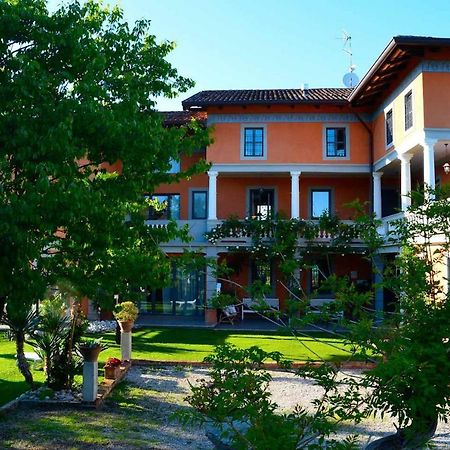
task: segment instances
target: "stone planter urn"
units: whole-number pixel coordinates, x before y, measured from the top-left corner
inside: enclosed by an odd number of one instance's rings
[[[116,319],[119,324],[121,331],[121,337],[120,341],[121,347],[121,361],[131,361],[132,341],[132,336],[131,332],[135,321],[138,315],[139,311],[135,304],[130,301],[126,301],[116,305],[114,315]]]
[[[93,347],[87,347],[80,345],[79,350],[83,357],[85,363],[86,362],[97,362],[98,358],[99,355],[102,350],[102,346],[100,345]]]
[[[98,387],[98,357],[103,348],[101,344],[91,345],[86,345],[80,344],[79,350],[82,355],[84,360],[83,367],[83,378],[82,397],[84,402],[93,402],[97,399]]]
[[[134,325],[134,321],[128,320],[126,321],[118,321],[119,325],[120,328],[122,333],[127,332],[131,332]]]

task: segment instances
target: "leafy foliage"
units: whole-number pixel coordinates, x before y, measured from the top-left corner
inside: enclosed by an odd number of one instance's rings
[[[73,351],[76,345],[80,340],[87,327],[87,322],[76,302],[71,309],[70,315],[67,315],[67,306],[61,294],[57,294],[44,300],[41,304],[39,315],[39,323],[36,329],[32,335],[33,339],[29,341],[44,362],[44,368],[46,376],[46,384],[53,389],[67,389],[71,387],[75,375],[81,366],[81,360]]]
[[[163,117],[154,110],[156,97],[162,95],[172,97],[192,86],[192,80],[180,76],[165,58],[174,47],[172,42],[159,42],[149,32],[150,21],[142,20],[130,28],[118,7],[106,8],[93,0],[82,3],[76,0],[49,14],[44,0],[4,0],[0,5],[0,296],[6,299],[8,322],[24,323],[32,304],[43,298],[47,288],[62,279],[68,280],[81,297],[88,296],[102,306],[113,307],[113,294],[119,294],[132,300],[138,295],[134,286],[163,286],[170,272],[168,259],[159,248],[159,243],[177,236],[186,240],[187,230],[178,230],[175,222],[157,230],[145,225],[143,212],[148,206],[143,194],[153,192],[160,183],[172,183],[206,169],[203,161],[178,174],[168,174],[172,161],[203,147],[209,142],[208,133],[195,122],[179,128],[163,127]],[[23,345],[23,331],[16,335]]]
[[[292,413],[284,414],[277,411],[277,405],[271,399],[268,384],[271,380],[271,375],[263,369],[265,361],[270,360],[278,362],[282,367],[289,368],[290,362],[284,360],[279,352],[265,352],[259,348],[239,349],[229,344],[217,347],[216,352],[204,360],[212,364],[209,374],[210,379],[199,380],[199,384],[191,387],[192,393],[186,399],[195,409],[194,413],[186,412],[178,414],[183,423],[205,422],[205,415],[214,427],[210,435],[210,439],[227,442],[235,449],[293,449],[302,448],[311,450],[324,449],[348,450],[357,448],[354,439],[350,438],[341,443],[324,439],[332,430],[331,415],[323,408],[319,406],[314,415],[298,405]]]

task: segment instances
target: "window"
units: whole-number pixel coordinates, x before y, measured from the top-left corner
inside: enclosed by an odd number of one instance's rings
[[[413,120],[412,99],[412,91],[410,91],[405,95],[404,99],[405,111],[405,130],[406,130],[410,129],[413,125]]]
[[[327,263],[324,259],[320,258],[315,260],[313,265],[311,266],[310,279],[310,292],[319,291],[319,296],[331,294],[330,290],[322,288],[322,285],[327,278],[330,274],[330,269]]]
[[[331,191],[327,189],[315,189],[311,191],[311,218],[318,218],[324,214],[329,214],[331,210]]]
[[[180,161],[179,161],[172,159],[170,160],[171,166],[168,172],[170,174],[180,173]]]
[[[392,109],[390,109],[386,114],[385,121],[386,141],[386,146],[390,146],[393,142],[393,120]]]
[[[207,191],[192,191],[192,219],[207,219]]]
[[[254,128],[244,128],[244,148],[243,157],[264,157],[264,128],[262,127]]]
[[[271,290],[272,292],[268,295],[273,295],[273,282],[272,284],[273,276],[273,269],[272,264],[268,261],[262,261],[257,263],[253,262],[251,265],[251,282],[252,284],[256,281],[260,282],[262,286],[260,287],[264,287],[267,291]]]
[[[249,208],[249,215],[254,218],[262,219],[262,220],[271,218],[273,214],[274,210],[274,201],[275,193],[274,189],[265,189],[261,188],[259,189],[250,189],[249,194],[249,199],[250,203]]]
[[[346,131],[347,131],[345,127],[326,127],[326,158],[343,158],[347,157],[347,146]]]
[[[154,200],[154,205],[150,206],[148,210],[148,220],[167,220],[171,219],[178,220],[180,219],[180,194],[156,194],[151,196],[151,200]]]

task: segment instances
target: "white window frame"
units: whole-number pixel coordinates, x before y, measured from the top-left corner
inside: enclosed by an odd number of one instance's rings
[[[414,129],[415,122],[414,111],[414,99],[413,90],[411,86],[403,95],[403,111],[404,129],[405,133],[409,132],[410,130]],[[411,102],[411,121],[412,123],[410,127],[406,128],[406,97],[409,96],[410,94]]]
[[[350,160],[350,128],[348,124],[336,123],[327,123],[323,125],[322,131],[323,147],[323,160],[328,160],[341,161]],[[327,156],[327,128],[341,128],[345,129],[345,136],[346,156],[342,157],[332,156]]]
[[[267,142],[267,125],[259,123],[248,123],[244,124],[241,124],[240,133],[240,160],[267,160],[268,151]],[[263,128],[263,156],[245,156],[245,130],[250,128]]]

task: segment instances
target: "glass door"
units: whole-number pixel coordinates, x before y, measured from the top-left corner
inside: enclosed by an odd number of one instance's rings
[[[274,189],[266,189],[261,188],[257,189],[250,189],[249,202],[250,200],[249,211],[251,218],[266,219],[272,217],[274,213],[274,200],[275,194]]]

